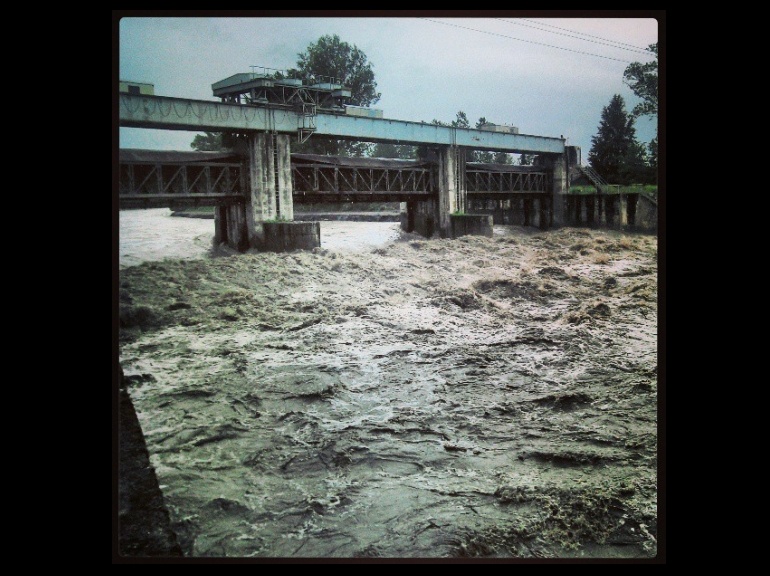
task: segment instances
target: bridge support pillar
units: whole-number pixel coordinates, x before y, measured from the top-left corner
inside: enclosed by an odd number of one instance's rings
[[[412,233],[415,229],[417,213],[417,209],[418,201],[409,201],[407,202],[402,202],[401,223],[401,227],[405,232]]]
[[[412,224],[412,229],[406,231],[413,231],[427,238],[431,238],[438,229],[438,213],[437,202],[433,200],[428,200],[424,201],[408,202],[407,225]]]
[[[458,212],[465,212],[467,203],[466,172],[466,159],[465,150],[456,146],[443,146],[439,148],[438,161],[438,182],[439,200],[438,204],[440,237],[451,237],[451,229],[450,214]]]
[[[552,200],[552,215],[551,222],[553,226],[562,226],[568,224],[566,212],[566,196],[568,192],[567,163],[567,158],[565,154],[551,154],[541,156],[545,166],[551,172],[551,189],[550,193]]]
[[[595,213],[596,209],[595,204],[596,204],[594,196],[590,196],[585,198],[586,208],[586,223],[591,227],[595,226],[595,220],[596,222]]]
[[[605,198],[602,194],[597,194],[596,199],[598,209],[597,212],[597,224],[600,226],[606,226],[608,222],[607,217],[607,207]]]
[[[242,252],[249,248],[249,238],[246,220],[246,207],[242,204],[234,204],[215,207],[215,223],[214,246],[225,243],[232,248]]]
[[[523,226],[533,226],[532,217],[532,210],[533,198],[524,198],[523,201]]]
[[[262,248],[265,244],[265,235],[263,222],[277,219],[276,184],[276,177],[274,157],[273,139],[270,134],[262,133],[249,134],[248,141],[249,167],[249,188],[250,194],[246,206],[250,245],[254,248]]]
[[[285,223],[293,221],[293,192],[291,175],[290,136],[285,134],[254,133],[249,136],[249,184],[250,194],[245,207],[245,219],[248,231],[249,244],[253,248],[268,250],[277,250],[305,249],[320,246],[320,234],[301,234],[292,228],[291,234],[285,231],[286,226],[265,226],[266,223],[274,222]],[[310,242],[308,238],[318,238]],[[296,246],[291,244],[296,239]]]
[[[552,204],[551,199],[543,195],[539,200],[539,227],[544,230],[550,228],[552,221],[552,211],[551,206]]]
[[[620,216],[619,212],[620,202],[620,198],[613,194],[609,194],[604,197],[604,211],[607,222],[607,226],[610,228],[618,228],[620,225]]]
[[[636,212],[639,196],[638,194],[631,194],[626,196],[627,200],[627,206],[628,224],[632,229],[636,229]]]
[[[621,228],[626,228],[628,225],[628,206],[627,195],[621,193],[618,197],[617,205],[618,207],[618,216],[619,224]]]

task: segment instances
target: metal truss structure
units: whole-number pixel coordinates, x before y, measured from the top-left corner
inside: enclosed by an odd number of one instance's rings
[[[436,166],[426,163],[391,162],[375,159],[362,159],[356,164],[355,159],[327,157],[319,162],[310,155],[299,155],[291,161],[291,176],[294,201],[300,203],[363,201],[408,201],[435,198],[438,192]],[[231,161],[211,162],[145,161],[121,161],[119,169],[119,199],[121,207],[187,205],[221,205],[245,202],[248,193],[247,174],[242,165]],[[469,199],[494,201],[526,196],[532,197],[547,194],[550,176],[546,173],[531,170],[517,171],[509,167],[495,172],[496,166],[467,164],[465,174],[465,183]]]
[[[340,197],[354,197],[354,199],[375,199],[380,200],[385,198],[389,201],[398,201],[433,195],[435,191],[433,174],[429,168],[421,167],[398,168],[341,166],[316,163],[292,163],[292,178],[295,200],[302,200],[302,197],[313,197],[313,201],[339,201]]]
[[[469,195],[483,195],[487,196],[506,195],[521,193],[546,193],[548,189],[548,174],[544,172],[515,172],[511,171],[499,172],[478,169],[468,166],[466,170],[466,188]]]
[[[119,170],[119,207],[186,205],[220,205],[244,202],[244,179],[245,175],[240,164],[232,163],[194,162],[196,163],[173,164],[121,163]]]

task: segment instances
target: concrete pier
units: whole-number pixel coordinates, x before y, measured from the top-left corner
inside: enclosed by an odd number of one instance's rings
[[[479,235],[489,237],[493,237],[493,215],[471,214],[452,214],[450,217],[450,226],[451,238],[456,238],[467,235]]]
[[[544,154],[541,161],[546,169],[551,172],[551,188],[550,192],[551,200],[551,215],[550,219],[553,226],[559,227],[567,224],[565,198],[569,190],[568,179],[567,159],[565,154]]]
[[[277,218],[278,212],[276,189],[276,173],[274,143],[275,140],[272,135],[265,133],[250,134],[248,145],[249,167],[249,187],[250,195],[246,206],[249,235],[249,240],[252,247],[259,248],[265,245],[265,235],[262,223],[268,220],[273,220]]]
[[[402,210],[402,216],[401,227],[405,232],[412,233],[415,229],[415,219],[417,212],[417,201],[410,201],[401,203],[404,210]]]
[[[433,200],[416,202],[416,208],[414,212],[414,227],[413,231],[418,233],[427,238],[431,238],[433,234],[439,231],[438,202]]]
[[[466,161],[465,150],[456,146],[444,146],[439,148],[438,159],[438,191],[439,199],[438,204],[440,233],[442,237],[451,237],[451,223],[450,214],[465,212],[467,203],[467,192],[465,180],[466,168]]]
[[[247,250],[250,246],[248,226],[247,225],[247,207],[242,204],[232,204],[234,205],[217,206],[215,209],[215,226],[214,241],[215,245],[225,243],[232,248],[242,252]]]
[[[251,133],[248,139],[248,196],[245,203],[218,207],[215,211],[215,243],[223,242],[240,251],[250,248],[273,251],[283,251],[297,249],[310,249],[320,246],[320,224],[316,222],[294,222],[292,175],[289,134]]]
[[[585,197],[584,201],[586,209],[586,224],[591,227],[595,227],[596,217],[595,212],[596,206],[596,202],[594,196],[588,196],[590,197]]]
[[[263,249],[267,251],[280,252],[284,252],[299,249],[306,250],[310,250],[321,245],[320,238],[320,222],[301,222],[266,222],[262,223],[265,236],[265,242]]]
[[[658,224],[658,207],[657,202],[644,195],[639,195],[635,206],[634,221],[634,227],[638,230],[657,230]]]
[[[618,205],[617,209],[618,213],[619,226],[623,229],[628,227],[627,194],[620,194],[618,198]]]

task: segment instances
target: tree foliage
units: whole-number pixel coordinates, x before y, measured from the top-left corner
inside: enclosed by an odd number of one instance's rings
[[[366,55],[356,46],[343,41],[335,34],[322,36],[315,42],[310,44],[304,52],[298,54],[297,69],[299,73],[306,77],[311,75],[335,77],[341,79],[343,84],[351,89],[352,95],[350,99],[351,104],[361,106],[368,106],[379,101],[381,94],[375,90],[377,86],[374,73]]]
[[[510,153],[502,152],[496,152],[473,150],[468,150],[466,154],[466,160],[469,162],[490,163],[513,164],[513,159]],[[455,119],[448,123],[435,119],[431,120],[431,124],[442,126],[449,126],[459,128],[471,128],[470,123],[465,112],[461,110],[456,113]],[[416,148],[416,156],[420,158],[427,158],[427,145],[421,145]],[[480,117],[475,124],[475,128],[478,129],[489,121],[484,117]]]
[[[411,159],[415,157],[415,147],[410,145],[401,145],[390,143],[378,143],[373,147],[372,156],[379,158]]]
[[[368,106],[379,101],[381,94],[375,90],[377,86],[373,69],[366,56],[358,47],[341,40],[338,35],[323,35],[315,42],[309,44],[305,51],[298,54],[297,69],[289,71],[294,75],[305,77],[315,76],[319,81],[327,80],[322,77],[335,77],[351,90],[350,105]],[[307,153],[359,157],[372,154],[373,144],[364,142],[348,142],[332,138],[313,135],[305,143],[293,145],[294,151]]]
[[[197,134],[190,145],[193,150],[200,151],[220,151],[225,150],[225,146],[223,143],[222,133],[205,132],[204,134]]]
[[[623,184],[627,183],[628,171],[623,168],[625,163],[628,159],[629,150],[635,141],[634,117],[626,112],[625,103],[621,95],[616,94],[612,98],[608,106],[603,108],[597,134],[591,138],[592,146],[588,156],[589,163],[607,182]]]
[[[657,136],[652,139],[648,146],[648,161],[652,169],[657,172],[658,166],[658,140]]]
[[[619,183],[623,184],[642,183],[646,183],[651,181],[651,169],[647,157],[645,147],[637,141],[632,141],[623,157],[619,170]]]
[[[456,119],[449,124],[453,127],[466,128],[470,128],[470,124],[468,120],[467,116],[464,111],[458,111],[456,115]]]
[[[490,163],[494,162],[494,155],[492,152],[484,151],[471,151],[468,156],[468,161],[478,162],[483,163]],[[482,125],[487,123],[487,119],[484,117],[480,117],[476,123],[475,128],[480,129]]]
[[[625,69],[623,76],[623,81],[642,101],[633,108],[632,113],[636,118],[645,115],[657,115],[658,109],[658,48],[657,43],[648,46],[648,50],[655,55],[655,60],[647,63],[633,62]]]

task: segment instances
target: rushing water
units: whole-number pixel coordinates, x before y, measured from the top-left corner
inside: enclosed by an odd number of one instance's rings
[[[187,556],[333,557],[538,556],[648,556],[656,554],[656,494],[656,253],[654,239],[599,231],[566,229],[546,233],[513,227],[496,227],[496,237],[428,241],[399,233],[397,223],[321,222],[323,251],[207,258],[214,221],[171,217],[167,209],[120,212],[121,361],[174,528]]]
[[[119,211],[119,261],[121,269],[148,261],[159,261],[165,259],[201,259],[207,257],[211,249],[214,230],[214,219],[174,217],[168,208]],[[351,222],[321,221],[321,247],[325,249],[354,251],[370,249],[384,244],[398,237],[399,224],[394,222]]]

